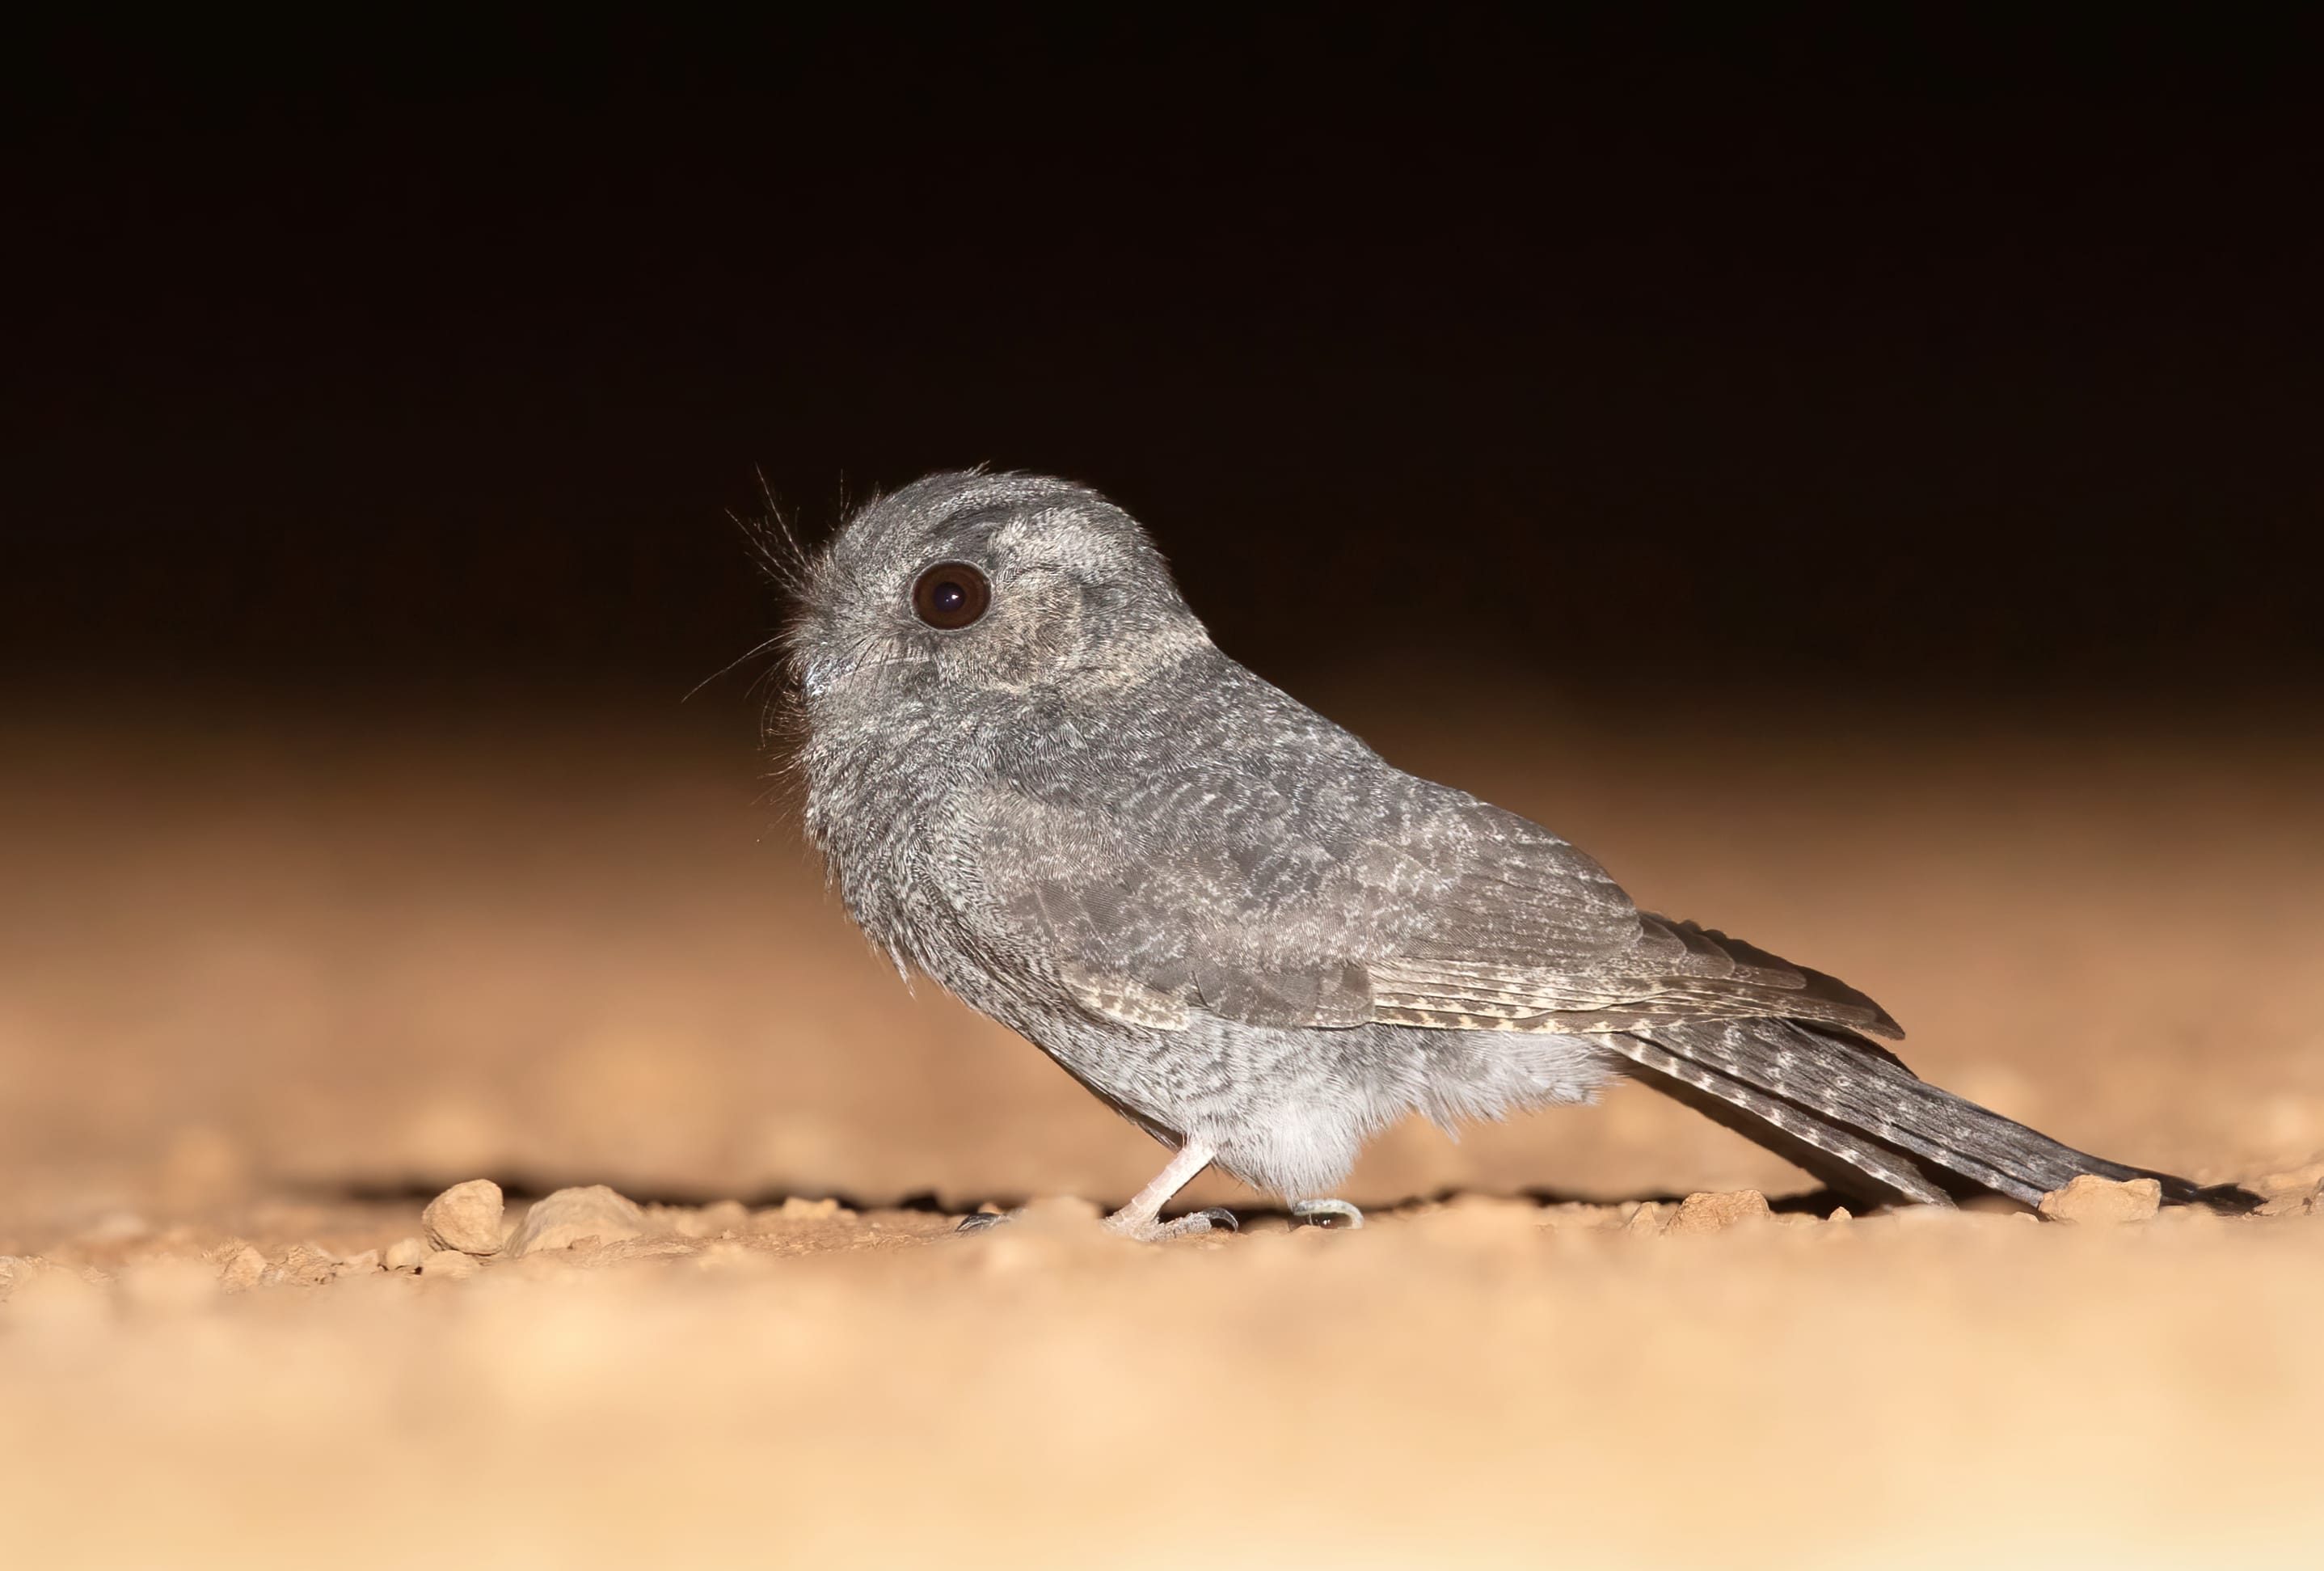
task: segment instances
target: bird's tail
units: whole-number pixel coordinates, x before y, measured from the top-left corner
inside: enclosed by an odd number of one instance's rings
[[[1665,1022],[1600,1040],[1636,1065],[1637,1077],[1797,1163],[1838,1191],[1859,1199],[1943,1204],[1983,1189],[2032,1205],[2086,1173],[2111,1179],[2156,1178],[2167,1204],[2205,1204],[2222,1210],[2249,1210],[2259,1198],[2234,1186],[2203,1187],[2183,1178],[2116,1163],[2078,1151],[1917,1078],[1895,1055],[1846,1029],[1782,1019]]]

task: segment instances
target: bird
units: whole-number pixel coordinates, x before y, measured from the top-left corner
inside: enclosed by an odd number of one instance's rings
[[[1715,929],[1641,910],[1597,862],[1548,829],[1461,790],[1412,774],[1218,649],[1143,525],[1092,487],[1043,475],[974,470],[933,474],[859,506],[820,547],[770,551],[794,600],[781,633],[791,766],[804,783],[806,830],[852,919],[907,979],[916,971],[1024,1038],[1171,1154],[1157,1176],[1104,1222],[1115,1234],[1152,1241],[1234,1227],[1223,1207],[1163,1219],[1178,1190],[1213,1166],[1282,1201],[1297,1222],[1360,1227],[1361,1211],[1334,1195],[1369,1138],[1413,1113],[1446,1126],[1593,1098],[1615,1081],[1641,1081],[1791,1160],[1846,1200],[1942,1206],[1985,1191],[2031,1206],[2079,1176],[2158,1179],[2165,1201],[2244,1210],[2255,1197],[2090,1156],[1922,1080],[1876,1039],[1903,1036],[1888,1012],[1841,981]]]

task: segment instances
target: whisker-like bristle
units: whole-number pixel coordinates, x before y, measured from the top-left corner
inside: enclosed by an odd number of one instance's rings
[[[744,663],[761,654],[776,650],[784,641],[786,633],[779,632],[764,639],[698,682],[683,696],[681,702],[688,701],[710,685]],[[754,679],[753,688],[764,675],[760,679]],[[779,666],[779,661],[772,663]]]
[[[805,593],[813,571],[812,555],[791,518],[787,515],[762,471],[758,472],[763,511],[756,517],[747,517],[730,512],[729,516],[743,535],[752,557],[763,573],[787,597],[795,598]]]

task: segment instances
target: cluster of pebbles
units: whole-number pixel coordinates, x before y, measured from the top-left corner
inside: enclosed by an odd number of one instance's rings
[[[432,1280],[466,1279],[497,1262],[526,1261],[548,1269],[697,1252],[740,1238],[810,1245],[836,1226],[846,1231],[860,1220],[836,1200],[794,1197],[756,1212],[734,1200],[697,1206],[641,1206],[603,1184],[556,1190],[512,1218],[499,1184],[480,1178],[455,1185],[435,1197],[420,1213],[420,1232],[380,1246],[336,1251],[313,1242],[268,1245],[184,1227],[158,1232],[130,1213],[112,1216],[45,1253],[0,1255],[0,1302],[30,1287],[103,1289],[164,1273],[187,1289],[222,1288],[230,1292],[282,1285],[317,1287],[349,1279],[422,1278]],[[876,1219],[863,1224],[875,1238],[883,1231]]]
[[[642,1206],[604,1184],[558,1189],[531,1205],[518,1221],[508,1217],[503,1190],[491,1179],[478,1178],[455,1185],[436,1196],[421,1212],[421,1233],[342,1262],[344,1269],[413,1272],[424,1278],[466,1279],[492,1262],[546,1256],[595,1256],[611,1251],[622,1259],[688,1252],[696,1242],[759,1231],[763,1224],[853,1218],[836,1200],[790,1198],[771,1212],[756,1216],[739,1202],[726,1201],[698,1207]]]
[[[600,1247],[642,1237],[657,1231],[641,1206],[604,1185],[558,1189],[533,1205],[520,1224],[506,1219],[503,1191],[491,1179],[477,1178],[457,1184],[438,1195],[421,1212],[422,1236],[406,1237],[389,1246],[378,1263],[390,1271],[412,1270],[426,1277],[473,1275],[484,1262],[501,1257],[519,1259],[548,1251]]]
[[[478,1178],[445,1188],[421,1210],[420,1232],[381,1246],[338,1253],[312,1243],[275,1245],[270,1252],[240,1237],[163,1254],[206,1286],[235,1291],[276,1285],[319,1286],[348,1278],[410,1277],[458,1281],[500,1263],[530,1261],[532,1270],[779,1246],[786,1252],[950,1234],[950,1219],[928,1214],[861,1218],[833,1199],[792,1198],[756,1212],[733,1200],[697,1207],[641,1206],[603,1184],[558,1189],[512,1218],[499,1184]],[[1775,1212],[1759,1191],[1694,1194],[1679,1202],[1552,1206],[1474,1195],[1407,1206],[1384,1215],[1439,1232],[1506,1222],[1512,1228],[1617,1232],[1640,1237],[1701,1235],[1771,1225],[1834,1227],[1852,1220],[1845,1208],[1825,1215]],[[2149,1223],[2160,1213],[2159,1186],[2151,1178],[2119,1183],[2086,1176],[2043,1200],[2039,1219],[2062,1224],[2105,1226]],[[103,1288],[114,1280],[101,1253],[69,1249],[62,1259],[0,1255],[0,1300],[35,1281]],[[2324,1211],[2324,1161],[2257,1181],[2272,1216]],[[1035,1202],[1013,1233],[1045,1235],[1061,1231],[1098,1235],[1099,1209],[1082,1201]],[[102,1243],[111,1237],[102,1226],[81,1241]],[[134,1252],[115,1259],[134,1265]]]

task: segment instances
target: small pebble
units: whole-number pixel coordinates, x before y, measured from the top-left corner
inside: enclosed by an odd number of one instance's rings
[[[431,1246],[423,1239],[417,1237],[405,1237],[390,1245],[382,1256],[382,1263],[387,1271],[418,1271],[431,1252]]]
[[[728,1199],[716,1202],[702,1209],[696,1219],[698,1236],[715,1237],[727,1234],[747,1233],[751,1224],[749,1209],[738,1200]]]
[[[1673,1234],[1715,1234],[1742,1224],[1767,1220],[1773,1215],[1764,1195],[1755,1189],[1730,1193],[1699,1193],[1691,1195],[1681,1204],[1667,1230]]]
[[[2104,1224],[2146,1221],[2154,1217],[2160,1208],[2161,1183],[2150,1178],[2118,1182],[2087,1174],[2076,1177],[2065,1188],[2046,1194],[2038,1207],[2042,1215],[2049,1220]]]
[[[499,1185],[489,1179],[477,1178],[456,1185],[438,1195],[422,1212],[423,1227],[429,1239],[440,1249],[456,1250],[473,1255],[488,1256],[502,1252],[504,1198]]]
[[[337,1261],[328,1252],[311,1243],[291,1245],[285,1252],[280,1264],[269,1269],[264,1279],[268,1282],[290,1282],[309,1287],[330,1281],[337,1273]]]
[[[649,1230],[649,1220],[639,1206],[603,1185],[558,1189],[535,1204],[506,1245],[509,1255],[520,1257],[545,1251],[567,1248],[582,1240],[593,1238],[602,1244],[643,1236]]]
[[[260,1252],[251,1245],[243,1244],[224,1257],[219,1271],[219,1281],[228,1290],[238,1291],[255,1287],[263,1279],[266,1271],[266,1262]]]
[[[2252,1181],[2248,1187],[2272,1200],[2284,1198],[2305,1200],[2315,1196],[2324,1186],[2324,1160],[2318,1160],[2301,1167],[2269,1174]]]
[[[424,1279],[446,1278],[459,1280],[475,1275],[481,1268],[475,1258],[463,1252],[453,1250],[438,1250],[429,1253],[420,1264],[420,1272]]]
[[[713,1238],[724,1234],[747,1232],[750,1225],[750,1210],[739,1202],[729,1198],[700,1207],[654,1206],[647,1209],[647,1215],[656,1231],[668,1232],[690,1239]]]

